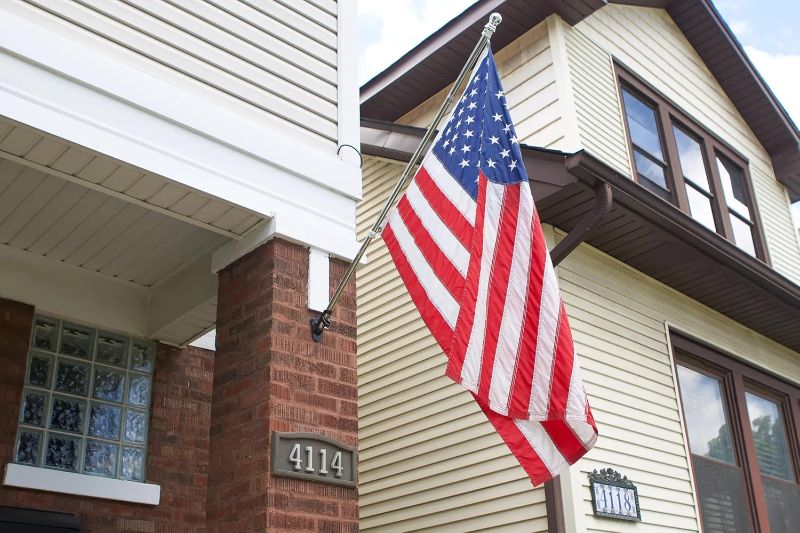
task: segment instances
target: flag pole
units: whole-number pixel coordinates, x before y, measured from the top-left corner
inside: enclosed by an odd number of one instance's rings
[[[444,101],[404,170],[382,210],[379,214],[337,287],[326,308],[319,317],[310,321],[312,338],[315,342],[319,342],[325,329],[331,325],[330,317],[345,287],[371,242],[382,230],[382,225],[419,160],[423,151],[435,133],[437,128],[450,106],[458,89],[474,67],[479,57],[484,50],[497,27],[503,21],[500,13],[492,13],[482,32],[479,40],[452,86]]]

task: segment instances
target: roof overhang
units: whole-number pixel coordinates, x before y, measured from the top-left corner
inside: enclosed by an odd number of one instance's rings
[[[530,183],[541,220],[568,232],[566,250],[553,249],[561,258],[583,241],[767,337],[796,351],[800,351],[800,287],[776,272],[767,264],[747,254],[725,239],[702,226],[685,213],[616,171],[585,151],[569,154],[522,145],[523,160],[529,176],[535,176]],[[377,121],[361,119],[362,153],[407,162],[424,134],[423,129]]]
[[[476,3],[364,85],[361,89],[361,116],[387,121],[395,121],[452,82],[464,61],[466,52],[472,49],[490,13],[497,10],[505,17],[502,26],[493,37],[494,48],[499,50],[553,13],[558,14],[572,26],[606,5],[607,0],[488,0]],[[715,77],[769,154],[778,180],[787,187],[792,201],[800,200],[800,132],[754,67],[730,29],[709,0],[609,0],[614,3],[666,9]]]
[[[584,238],[587,243],[763,335],[800,353],[800,287],[772,269],[769,265],[747,254],[719,235],[707,229],[674,206],[664,201],[637,183],[623,176],[590,154],[583,151],[564,157],[564,171],[577,178],[575,182],[544,198],[537,198],[537,206],[542,220],[566,231],[572,231],[595,207],[595,190],[599,183],[610,186],[613,196],[613,205],[608,215]]]
[[[388,121],[394,121],[449,84],[456,78],[469,52],[474,46],[491,13],[497,11],[503,15],[502,29],[493,35],[492,42],[495,49],[501,49],[553,13],[557,13],[570,24],[575,24],[607,3],[607,0],[479,0],[361,87],[361,116]]]

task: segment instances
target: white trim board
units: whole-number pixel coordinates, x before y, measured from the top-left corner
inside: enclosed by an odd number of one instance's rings
[[[46,491],[150,505],[158,505],[160,501],[160,485],[106,478],[11,463],[7,463],[5,470],[3,485],[8,486]]]
[[[287,137],[281,131],[218,105],[200,95],[132,67],[66,34],[45,21],[34,22],[0,6],[0,89],[0,115],[241,206],[267,217],[293,221],[283,225],[288,238],[324,249],[339,257],[351,258],[358,248],[355,238],[355,203],[361,194],[361,177],[358,163],[337,157],[335,143],[331,143],[329,152]]]

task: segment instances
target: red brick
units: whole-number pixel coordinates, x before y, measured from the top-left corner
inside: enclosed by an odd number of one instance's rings
[[[159,345],[153,387],[153,404],[148,442],[147,481],[161,485],[161,503],[156,507],[0,486],[0,505],[78,514],[82,522],[82,531],[90,533],[116,531],[143,532],[205,532],[208,449],[208,429],[210,425],[210,403],[212,352],[196,348],[180,349]],[[33,307],[0,298],[0,379],[0,466],[12,459],[33,311]],[[186,375],[189,368],[206,368],[203,372]]]
[[[210,531],[229,532],[261,527],[260,517],[267,515],[268,531],[317,531],[323,526],[334,531],[353,531],[353,523],[357,527],[357,490],[298,479],[272,477],[268,469],[271,431],[317,432],[351,445],[357,444],[355,322],[354,282],[348,285],[345,297],[334,315],[334,331],[327,332],[319,345],[310,339],[309,319],[316,316],[306,308],[308,251],[301,246],[273,239],[219,272],[217,348],[214,364],[208,490],[208,526]],[[345,269],[342,262],[332,261],[330,282],[332,286]],[[243,384],[254,376],[267,381],[264,385]],[[340,397],[350,401],[346,408],[340,407]],[[337,313],[344,317],[345,322],[337,326]],[[248,442],[248,454],[237,453]],[[239,412],[243,409],[255,414],[247,417]],[[226,395],[223,391],[236,391],[235,396]]]

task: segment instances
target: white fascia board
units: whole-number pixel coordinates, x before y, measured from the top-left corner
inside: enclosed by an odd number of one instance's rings
[[[214,351],[216,350],[216,329],[214,328],[189,343],[189,346],[192,346]]]
[[[309,261],[307,291],[308,291],[308,308],[317,311],[324,311],[329,303],[330,291],[330,259],[328,254],[324,251],[312,247],[309,252]]]
[[[150,291],[145,287],[90,271],[76,266],[50,259],[4,245],[0,245],[0,297],[31,304],[40,312],[52,314],[135,336],[146,337],[150,334],[147,321]]]
[[[360,116],[359,89],[357,75],[357,62],[353,61],[357,54],[357,12],[355,0],[340,0],[337,4],[338,9],[337,18],[337,67],[338,113],[337,122],[340,157],[360,165],[361,161],[360,146]],[[362,184],[359,179],[359,192]]]
[[[99,477],[82,474],[52,470],[38,467],[7,463],[2,485],[7,486],[38,490],[105,499],[151,505],[158,505],[160,501],[160,485]]]
[[[216,250],[212,256],[212,271],[217,273],[228,265],[275,237],[280,237],[290,241],[309,246],[327,252],[334,257],[349,260],[354,257],[360,246],[354,235],[345,235],[329,231],[329,222],[319,213],[304,213],[300,219],[295,213],[286,213],[275,217],[251,231],[243,239],[228,242]],[[351,215],[355,220],[355,204]]]
[[[333,144],[329,153],[283,136],[281,132],[210,102],[197,95],[131,67],[61,33],[0,7],[0,115],[17,121],[230,202],[267,217],[289,217],[295,222],[313,218],[324,222],[312,232],[284,224],[291,239],[325,249],[341,257],[351,257],[355,247],[355,201],[361,196],[361,176],[358,162],[337,158]],[[329,241],[340,248],[328,248]]]

